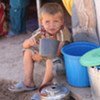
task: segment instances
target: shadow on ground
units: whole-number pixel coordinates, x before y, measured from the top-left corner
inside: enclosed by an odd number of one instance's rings
[[[30,92],[18,93],[13,93],[8,90],[8,87],[12,84],[16,82],[12,82],[7,80],[0,80],[0,100],[30,100],[33,93],[34,92]]]

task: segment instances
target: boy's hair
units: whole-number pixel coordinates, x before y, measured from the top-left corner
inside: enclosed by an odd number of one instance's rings
[[[40,19],[42,16],[42,14],[47,13],[54,15],[55,14],[59,12],[61,13],[62,17],[64,17],[64,13],[62,8],[60,4],[56,3],[47,3],[43,5],[40,10]]]

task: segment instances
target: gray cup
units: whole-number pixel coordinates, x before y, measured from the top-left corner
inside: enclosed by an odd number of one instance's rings
[[[46,38],[42,38],[44,39],[40,39],[39,52],[39,54],[43,56],[43,57],[52,58],[56,57],[57,56],[57,52],[59,44],[59,41],[57,40]]]

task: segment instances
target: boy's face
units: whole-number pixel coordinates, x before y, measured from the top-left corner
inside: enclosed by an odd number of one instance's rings
[[[57,33],[61,28],[64,22],[64,19],[62,19],[62,16],[60,12],[57,13],[53,15],[48,13],[44,13],[42,16],[41,23],[43,27],[44,27],[47,32],[53,35]]]

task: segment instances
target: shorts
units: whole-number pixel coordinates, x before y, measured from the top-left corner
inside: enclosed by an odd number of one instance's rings
[[[64,61],[62,56],[58,57],[56,57],[51,59],[53,63],[53,70],[54,74],[64,74],[65,72]],[[39,52],[39,51],[38,47],[33,47],[27,50],[31,50],[31,51],[34,55],[34,52],[35,50]],[[43,61],[44,62],[49,58],[43,57],[42,58],[41,63]],[[23,49],[23,53],[25,50],[27,49]]]
[[[39,53],[39,47],[38,46],[34,47],[36,46],[29,48],[27,49],[29,50],[31,50],[34,55],[34,51],[38,51]],[[26,49],[23,49],[23,53],[24,52]]]

